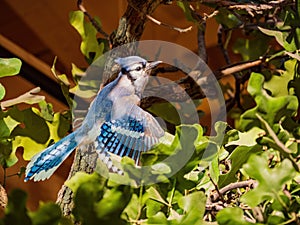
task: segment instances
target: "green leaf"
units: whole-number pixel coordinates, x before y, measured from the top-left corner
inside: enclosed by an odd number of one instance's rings
[[[243,164],[247,162],[247,161],[251,155],[261,151],[262,150],[262,146],[258,145],[250,146],[243,146],[243,145],[235,148],[228,158],[231,162],[231,168],[228,173],[220,175],[218,184],[219,188],[221,188],[233,182],[237,181],[236,172],[240,170]]]
[[[70,13],[70,17],[69,19],[71,24],[78,32],[81,35],[82,41],[80,48],[81,51],[86,57],[90,63],[103,54],[104,48],[104,43],[98,43],[97,36],[97,31],[95,27],[90,23],[85,22],[84,17],[84,13],[81,11],[74,11]]]
[[[243,167],[244,171],[251,177],[258,181],[258,186],[252,190],[246,193],[241,197],[241,201],[247,204],[251,207],[254,207],[265,200],[269,200],[281,198],[279,196],[279,192],[282,191],[284,185],[289,181],[293,179],[296,174],[296,172],[292,164],[288,159],[284,159],[279,166],[274,168],[270,169],[268,165],[268,158],[263,156],[253,155],[249,159],[247,163]]]
[[[164,172],[175,171],[180,169],[180,173],[186,173],[193,169],[197,165],[202,158],[198,156],[203,156],[204,150],[208,147],[209,143],[208,139],[203,138],[203,130],[201,126],[197,124],[193,125],[181,125],[176,128],[176,133],[171,144],[161,143],[153,147],[153,149],[149,151],[142,154],[142,165],[153,165],[156,163],[163,161]],[[211,143],[212,150],[215,154],[215,149],[212,145],[214,144]]]
[[[47,121],[53,121],[53,116],[54,114],[52,104],[48,103],[45,101],[41,101],[40,103],[39,101],[40,112],[40,116],[46,120]]]
[[[2,119],[0,119],[0,139],[4,138],[8,138],[10,134],[10,130],[8,126],[7,126],[5,121],[4,118]]]
[[[9,167],[13,165],[17,162],[17,157],[13,154],[12,153],[12,144],[10,140],[6,139],[2,139],[1,141],[0,139],[0,150],[1,148],[0,155],[0,162],[1,166],[5,168]]]
[[[16,126],[20,124],[21,123],[15,120],[9,116],[7,116],[3,118],[3,122],[4,121],[6,125],[9,130],[10,134]],[[0,136],[1,138],[1,134]]]
[[[197,22],[197,20],[195,20],[192,14],[192,12],[189,6],[190,4],[189,2],[185,1],[176,1],[177,4],[183,11],[187,20],[193,22]]]
[[[10,58],[6,59],[4,58],[0,58],[0,77],[11,76],[18,74],[20,71],[20,70],[22,63],[20,59],[14,58]]]
[[[164,213],[163,212],[159,212],[153,216],[148,218],[147,223],[147,224],[151,225],[150,224],[156,225],[160,224],[158,225],[169,225],[173,224],[169,221],[167,219]]]
[[[248,110],[241,115],[240,125],[240,129],[245,131],[250,129],[253,127],[263,127],[255,114],[258,114],[272,126],[280,121],[284,127],[284,122],[296,115],[298,108],[298,101],[296,96],[290,96],[290,95],[274,97],[270,96],[267,92],[263,87],[264,81],[264,75],[257,73],[252,73],[249,81],[247,90],[251,94],[255,101],[257,105],[255,107]],[[291,127],[286,126],[285,129],[290,129]]]
[[[140,204],[140,200],[137,194],[133,193],[130,201],[127,205],[123,212],[123,217],[129,218],[129,220],[138,218],[139,214],[139,208],[141,207]]]
[[[235,42],[233,48],[234,53],[243,55],[242,56],[244,61],[254,60],[257,59],[263,55],[264,55],[268,48],[268,46],[269,38],[266,38],[266,36],[256,33],[251,35],[256,37],[251,39],[252,38],[246,39],[238,38]]]
[[[48,138],[45,143],[39,141],[34,138],[34,140],[32,135],[38,135],[39,131],[34,128],[28,128],[27,130],[23,131],[22,136],[20,134],[19,132],[15,132],[16,129],[14,129],[13,135],[20,135],[20,136],[15,136],[12,142],[13,146],[13,151],[11,155],[11,161],[16,163],[17,158],[14,156],[15,152],[18,147],[23,147],[24,150],[23,157],[26,160],[30,160],[33,155],[46,148],[52,142],[56,142],[65,136],[70,126],[69,121],[64,119],[64,117],[59,113],[55,113],[53,117],[53,121],[50,122],[43,120],[47,127],[41,126],[49,132],[49,137],[47,132],[44,133],[40,132],[40,135],[45,135],[44,137],[40,137],[40,139],[44,138]],[[29,129],[33,129],[29,136],[26,136]],[[36,111],[39,115],[39,112],[35,109],[31,110]],[[22,115],[20,112],[19,119]],[[25,126],[29,123],[26,121]],[[37,126],[38,128],[38,123]]]
[[[96,173],[90,174],[86,174],[82,172],[78,172],[65,184],[70,187],[74,193],[74,199],[73,197],[74,205],[73,214],[77,220],[81,221],[83,225],[95,225],[100,223],[99,218],[97,218],[97,213],[95,210],[95,205],[103,196],[103,192],[104,184],[106,180]]]
[[[218,212],[216,218],[218,222],[219,225],[253,225],[253,223],[245,221],[244,217],[243,216],[243,210],[237,207],[233,207],[235,208],[225,208]],[[258,225],[258,223],[254,223],[257,225]]]
[[[89,174],[80,171],[78,172],[68,180],[65,183],[65,185],[69,187],[75,194],[80,186],[80,185],[91,182],[91,183],[98,182],[99,186],[99,189],[104,183],[102,182],[105,182],[104,178],[101,178],[97,173]]]
[[[238,26],[241,22],[238,18],[237,16],[236,16],[228,10],[224,8],[220,8],[218,9],[219,13],[215,16],[216,21],[220,24],[227,28],[233,28]]]
[[[225,147],[234,145],[241,146],[253,146],[257,144],[257,143],[256,139],[260,137],[261,135],[265,133],[266,132],[262,129],[257,127],[254,127],[249,130],[244,132],[238,132],[239,139],[237,140],[229,141],[225,146]]]
[[[147,192],[149,196],[149,198],[161,203],[165,205],[168,205],[168,202],[165,201],[160,194],[154,187],[149,187],[151,188],[147,189]]]
[[[50,136],[48,127],[45,120],[35,113],[33,108],[29,108],[24,110],[20,110],[16,107],[12,107],[8,112],[8,114],[11,118],[20,123],[20,126],[16,126],[12,133],[13,136],[26,136],[31,138],[39,143],[44,143],[48,140],[49,136]]]
[[[148,198],[148,200],[146,202],[146,215],[149,219],[150,218],[154,216],[160,212],[165,205],[165,204],[150,198]]]
[[[297,50],[299,46],[297,46],[298,38],[300,34],[300,30],[299,28],[295,28],[295,30],[290,32],[288,31],[283,31],[284,29],[288,29],[289,31],[290,27],[288,26],[282,26],[278,28],[283,30],[273,30],[260,27],[258,27],[261,32],[267,35],[275,37],[276,41],[286,50],[290,52],[293,52]]]
[[[5,212],[5,216],[4,221],[5,225],[32,225],[32,223],[27,211],[26,206],[27,194],[23,191],[18,189],[14,189],[9,195],[8,200],[8,204]]]
[[[130,186],[124,185],[120,185],[120,186],[112,188],[111,190],[105,192],[105,194],[101,200],[95,204],[95,208],[96,212],[98,218],[109,221],[114,220],[115,223],[118,219],[119,219],[122,212],[126,207],[130,200],[132,195]]]
[[[16,136],[13,140],[12,143],[12,152],[10,156],[10,161],[9,159],[10,164],[12,164],[16,163],[18,159],[17,158],[15,155],[15,153],[18,147],[22,147],[24,150],[23,156],[24,160],[30,160],[34,155],[47,147],[47,144],[42,144],[38,143],[34,140],[29,137]]]
[[[181,219],[179,224],[184,225],[188,225],[192,224],[199,225],[203,224],[203,218],[205,210],[206,198],[205,194],[203,192],[199,191],[198,192],[194,192],[186,196],[183,196],[178,202],[179,207],[183,209],[185,213],[184,217]]]
[[[105,189],[106,179],[102,177],[96,173],[90,174],[86,174],[79,172],[66,183],[74,192],[74,202],[75,206],[73,212],[75,218],[81,221],[83,225],[110,224],[123,224],[124,222],[120,217],[122,212],[128,204],[131,198],[131,186],[116,186],[111,189]]]
[[[182,120],[185,120],[179,116],[178,113],[179,110],[172,104],[168,102],[166,103],[160,103],[152,104],[147,110],[152,113],[166,121],[177,126],[181,124]],[[186,109],[189,109],[185,112],[183,111],[185,108],[186,107],[181,107],[180,111],[182,112],[182,116],[185,116],[185,114],[188,118],[190,115],[189,108],[187,106]]]
[[[271,78],[271,79],[265,81],[263,87],[268,90],[270,91],[272,97],[286,96],[290,94],[288,88],[289,88],[289,84],[293,78],[294,77],[296,62],[297,64],[297,60],[287,60],[284,64],[284,65],[286,69],[284,72],[279,75],[273,75]]]
[[[6,93],[5,87],[0,83],[0,101],[3,99]]]
[[[31,212],[30,215],[32,222],[33,225],[58,225],[62,217],[62,213],[60,208],[57,204],[53,203],[44,203],[46,204],[42,204],[36,212]]]

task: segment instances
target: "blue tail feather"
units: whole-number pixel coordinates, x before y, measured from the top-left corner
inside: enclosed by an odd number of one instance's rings
[[[77,143],[75,139],[76,133],[77,132],[73,132],[56,143],[50,146],[41,152],[32,157],[32,158],[26,169],[24,182],[32,179],[36,181],[48,179],[54,172],[71,153],[77,147]]]

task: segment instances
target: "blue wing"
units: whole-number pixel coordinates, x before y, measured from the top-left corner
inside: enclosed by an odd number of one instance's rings
[[[137,106],[133,108],[133,110],[124,116],[120,118],[102,123],[100,134],[97,138],[96,142],[98,143],[98,149],[102,149],[106,152],[109,152],[117,155],[121,157],[127,156],[131,158],[138,164],[141,152],[144,152],[150,149],[154,144],[158,143],[160,137],[164,136],[164,132],[156,120],[151,115]]]

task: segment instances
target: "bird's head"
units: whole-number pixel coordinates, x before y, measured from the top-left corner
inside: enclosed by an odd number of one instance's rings
[[[157,61],[149,62],[146,60],[138,56],[129,56],[127,57],[122,58],[118,58],[114,61],[121,66],[121,68],[120,75],[125,76],[130,80],[138,93],[142,93],[144,88],[148,81],[148,77],[152,68],[153,68],[163,61]]]

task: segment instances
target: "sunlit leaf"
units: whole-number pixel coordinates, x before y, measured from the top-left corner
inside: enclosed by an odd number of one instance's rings
[[[293,78],[294,76],[295,68],[297,61],[295,60],[289,60],[284,63],[284,65],[286,70],[282,73],[279,75],[273,75],[270,80],[265,81],[263,87],[271,92],[271,96],[275,97],[282,96],[286,96],[290,94],[289,87],[288,85]]]
[[[12,153],[10,157],[10,161],[15,163],[17,159],[15,153],[18,147],[22,147],[24,149],[23,154],[23,158],[26,160],[30,160],[33,155],[46,148],[52,142],[56,142],[62,138],[66,133],[70,125],[68,121],[64,120],[60,113],[55,113],[52,122],[46,121],[39,116],[40,112],[36,108],[32,108],[21,111],[13,107],[9,112],[11,116],[11,120],[13,128],[11,135],[15,136],[12,142]],[[16,126],[20,124],[26,126],[24,127]]]
[[[158,212],[158,213],[148,218],[147,223],[147,224],[151,225],[149,224],[155,225],[159,224],[164,225],[171,225],[171,222],[167,220],[167,219],[164,213],[162,212]]]
[[[256,115],[257,113],[272,126],[275,123],[277,123],[284,118],[286,120],[296,115],[298,107],[298,101],[296,96],[292,96],[290,95],[274,97],[270,96],[267,92],[263,87],[264,81],[264,75],[257,73],[252,73],[248,85],[248,91],[254,99],[257,105],[247,111],[241,115],[240,126],[240,130],[248,130],[254,127],[261,127],[261,124]],[[291,127],[283,127],[286,129],[291,129]]]
[[[0,83],[0,99],[1,101],[4,97],[6,93],[5,87]]]
[[[30,160],[34,155],[47,147],[47,144],[42,144],[38,143],[29,137],[17,136],[16,136],[12,142],[12,148],[13,150],[11,156],[11,160],[12,162],[16,162],[17,160],[17,156],[16,158],[15,153],[18,147],[23,147],[24,149],[23,158],[26,160]]]
[[[90,23],[86,22],[84,18],[84,13],[81,11],[74,11],[70,13],[70,17],[69,19],[72,26],[78,31],[81,36],[82,40],[81,46],[80,47],[81,51],[86,57],[91,62],[97,58],[103,53],[104,49],[104,44],[102,43],[99,44],[96,36],[97,32],[96,28]]]
[[[218,212],[216,217],[219,225],[251,225],[254,223],[249,222],[246,221],[243,216],[243,210],[237,207],[233,207],[235,208],[225,208]],[[257,225],[259,225],[259,223],[255,223]]]
[[[53,121],[53,113],[54,115],[52,104],[50,104],[45,101],[41,101],[40,103],[39,101],[40,115],[40,116],[46,120],[47,121]]]
[[[149,198],[150,198],[163,204],[168,205],[168,203],[164,200],[160,194],[154,187],[149,187],[151,188],[147,189],[147,194],[148,192]]]
[[[101,183],[103,186],[103,181],[99,175],[95,173],[91,174],[88,174],[84,172],[78,172],[70,179],[65,182],[65,185],[72,189],[72,191],[76,193],[80,185],[85,183],[92,182],[99,182],[99,188]]]
[[[11,76],[18,74],[20,71],[22,63],[20,59],[16,58],[0,58],[0,77]]]
[[[259,26],[259,30],[265,34],[271,36],[275,37],[276,41],[286,50],[290,52],[293,52],[297,50],[299,46],[297,46],[298,38],[300,34],[300,29],[298,28],[297,28],[293,31],[294,30],[288,31],[284,31],[284,29],[288,29],[291,27],[281,27],[282,30],[273,30],[260,27]],[[294,34],[290,32],[296,32]],[[291,40],[288,39],[290,38]]]
[[[254,127],[249,130],[245,132],[238,132],[239,139],[237,140],[231,141],[226,144],[225,147],[234,145],[241,146],[253,146],[257,144],[257,143],[256,139],[262,135],[266,133],[265,132],[263,129],[256,127]]]
[[[199,225],[203,224],[203,216],[205,211],[206,197],[204,193],[200,191],[198,191],[190,194],[179,199],[178,204],[184,211],[185,212],[185,216],[181,219],[180,224],[185,225],[194,224]]]
[[[6,117],[4,117],[3,120],[8,128],[10,133],[11,131],[12,133],[12,131],[16,126],[20,124],[21,123],[17,121],[12,118],[13,117],[8,116]]]
[[[154,216],[161,211],[161,210],[165,205],[165,204],[150,198],[148,198],[148,200],[146,202],[146,214],[148,218],[150,218]]]
[[[137,195],[138,194],[133,193],[130,201],[126,207],[123,212],[123,214],[132,219],[134,219],[138,217],[139,211],[139,207],[141,207],[140,204],[140,200]]]
[[[295,176],[296,172],[292,164],[288,159],[284,159],[280,165],[274,168],[270,169],[268,165],[268,161],[267,157],[255,155],[251,155],[247,163],[242,167],[248,175],[258,181],[258,186],[252,190],[248,192],[241,197],[241,201],[245,202],[247,204],[251,207],[254,207],[260,203],[265,200],[278,199],[279,197],[279,192],[282,191],[284,184],[289,181]]]

